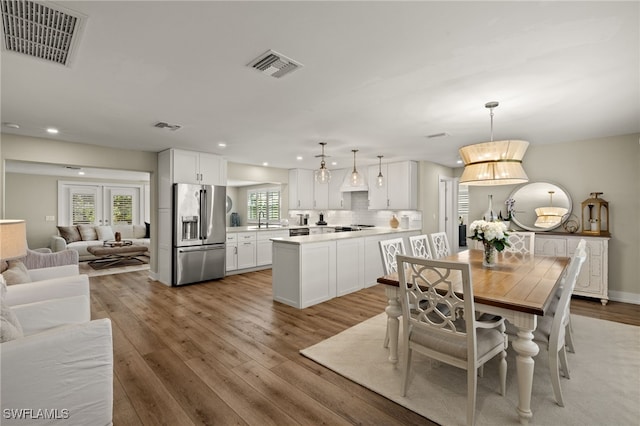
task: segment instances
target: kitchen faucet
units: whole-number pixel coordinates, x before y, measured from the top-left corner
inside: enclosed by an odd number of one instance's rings
[[[259,222],[258,226],[260,229],[262,225],[261,220],[262,216],[264,215],[265,220],[266,218],[266,213],[263,211],[259,211],[258,214],[258,218]],[[268,227],[268,222],[264,225],[267,227]]]

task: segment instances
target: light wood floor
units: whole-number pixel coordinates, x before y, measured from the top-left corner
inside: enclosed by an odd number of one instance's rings
[[[109,317],[112,321],[114,348],[114,425],[250,424],[255,425],[320,424],[433,425],[428,420],[348,380],[300,355],[299,350],[323,340],[384,311],[386,304],[383,286],[376,286],[302,310],[298,310],[272,301],[271,270],[232,276],[209,283],[173,288],[149,280],[147,271],[91,277],[92,317],[97,318]],[[572,300],[572,313],[640,325],[640,306],[612,302],[603,308],[599,301]]]

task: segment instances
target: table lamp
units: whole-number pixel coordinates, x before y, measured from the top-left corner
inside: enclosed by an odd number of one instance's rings
[[[10,260],[26,256],[27,245],[26,238],[26,224],[24,220],[0,220],[0,260]]]

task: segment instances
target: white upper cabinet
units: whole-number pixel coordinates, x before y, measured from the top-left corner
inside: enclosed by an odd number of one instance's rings
[[[313,196],[314,182],[313,171],[304,169],[291,169],[289,172],[289,209],[295,210],[300,209],[314,209],[314,194]]]
[[[417,182],[418,166],[416,162],[412,161],[406,161],[404,162],[390,163],[382,165],[381,169],[384,179],[384,183],[382,187],[378,187],[376,183],[379,172],[379,166],[370,166],[368,169],[369,189],[368,193],[369,201],[369,209],[376,210],[413,210],[417,209],[418,200]]]
[[[331,170],[331,179],[328,186],[328,209],[332,210],[351,209],[351,192],[341,192],[340,188],[345,177],[352,170],[348,169],[338,169],[336,170]]]
[[[173,183],[185,183],[215,185],[219,185],[226,186],[226,161],[221,157],[214,154],[172,149],[173,163],[172,161]]]
[[[328,184],[322,184],[315,182],[313,170],[301,169],[291,169],[289,172],[289,209],[294,210],[310,209],[321,210],[328,210],[351,209],[351,194],[341,192],[340,187],[346,175],[351,169],[345,169],[331,170],[331,178]]]
[[[313,178],[314,207],[313,209],[324,210],[328,209],[329,205],[329,197],[330,187],[328,183],[319,183],[315,181],[315,178]],[[333,175],[331,179],[333,181]]]

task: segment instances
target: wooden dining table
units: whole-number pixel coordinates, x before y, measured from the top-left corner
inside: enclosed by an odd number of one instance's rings
[[[533,340],[533,333],[537,325],[537,317],[546,313],[553,299],[570,260],[566,257],[526,255],[513,253],[498,253],[496,266],[488,269],[482,265],[483,250],[470,249],[439,259],[442,260],[469,263],[476,311],[501,316],[518,328],[517,339],[511,343],[517,354],[516,360],[519,400],[517,411],[521,424],[527,424],[533,414],[530,407],[534,368],[534,357],[539,353],[539,347]],[[377,282],[386,285],[385,290],[388,301],[386,312],[388,316],[389,350],[389,361],[397,364],[398,358],[399,319],[402,314],[398,273],[378,277]]]

